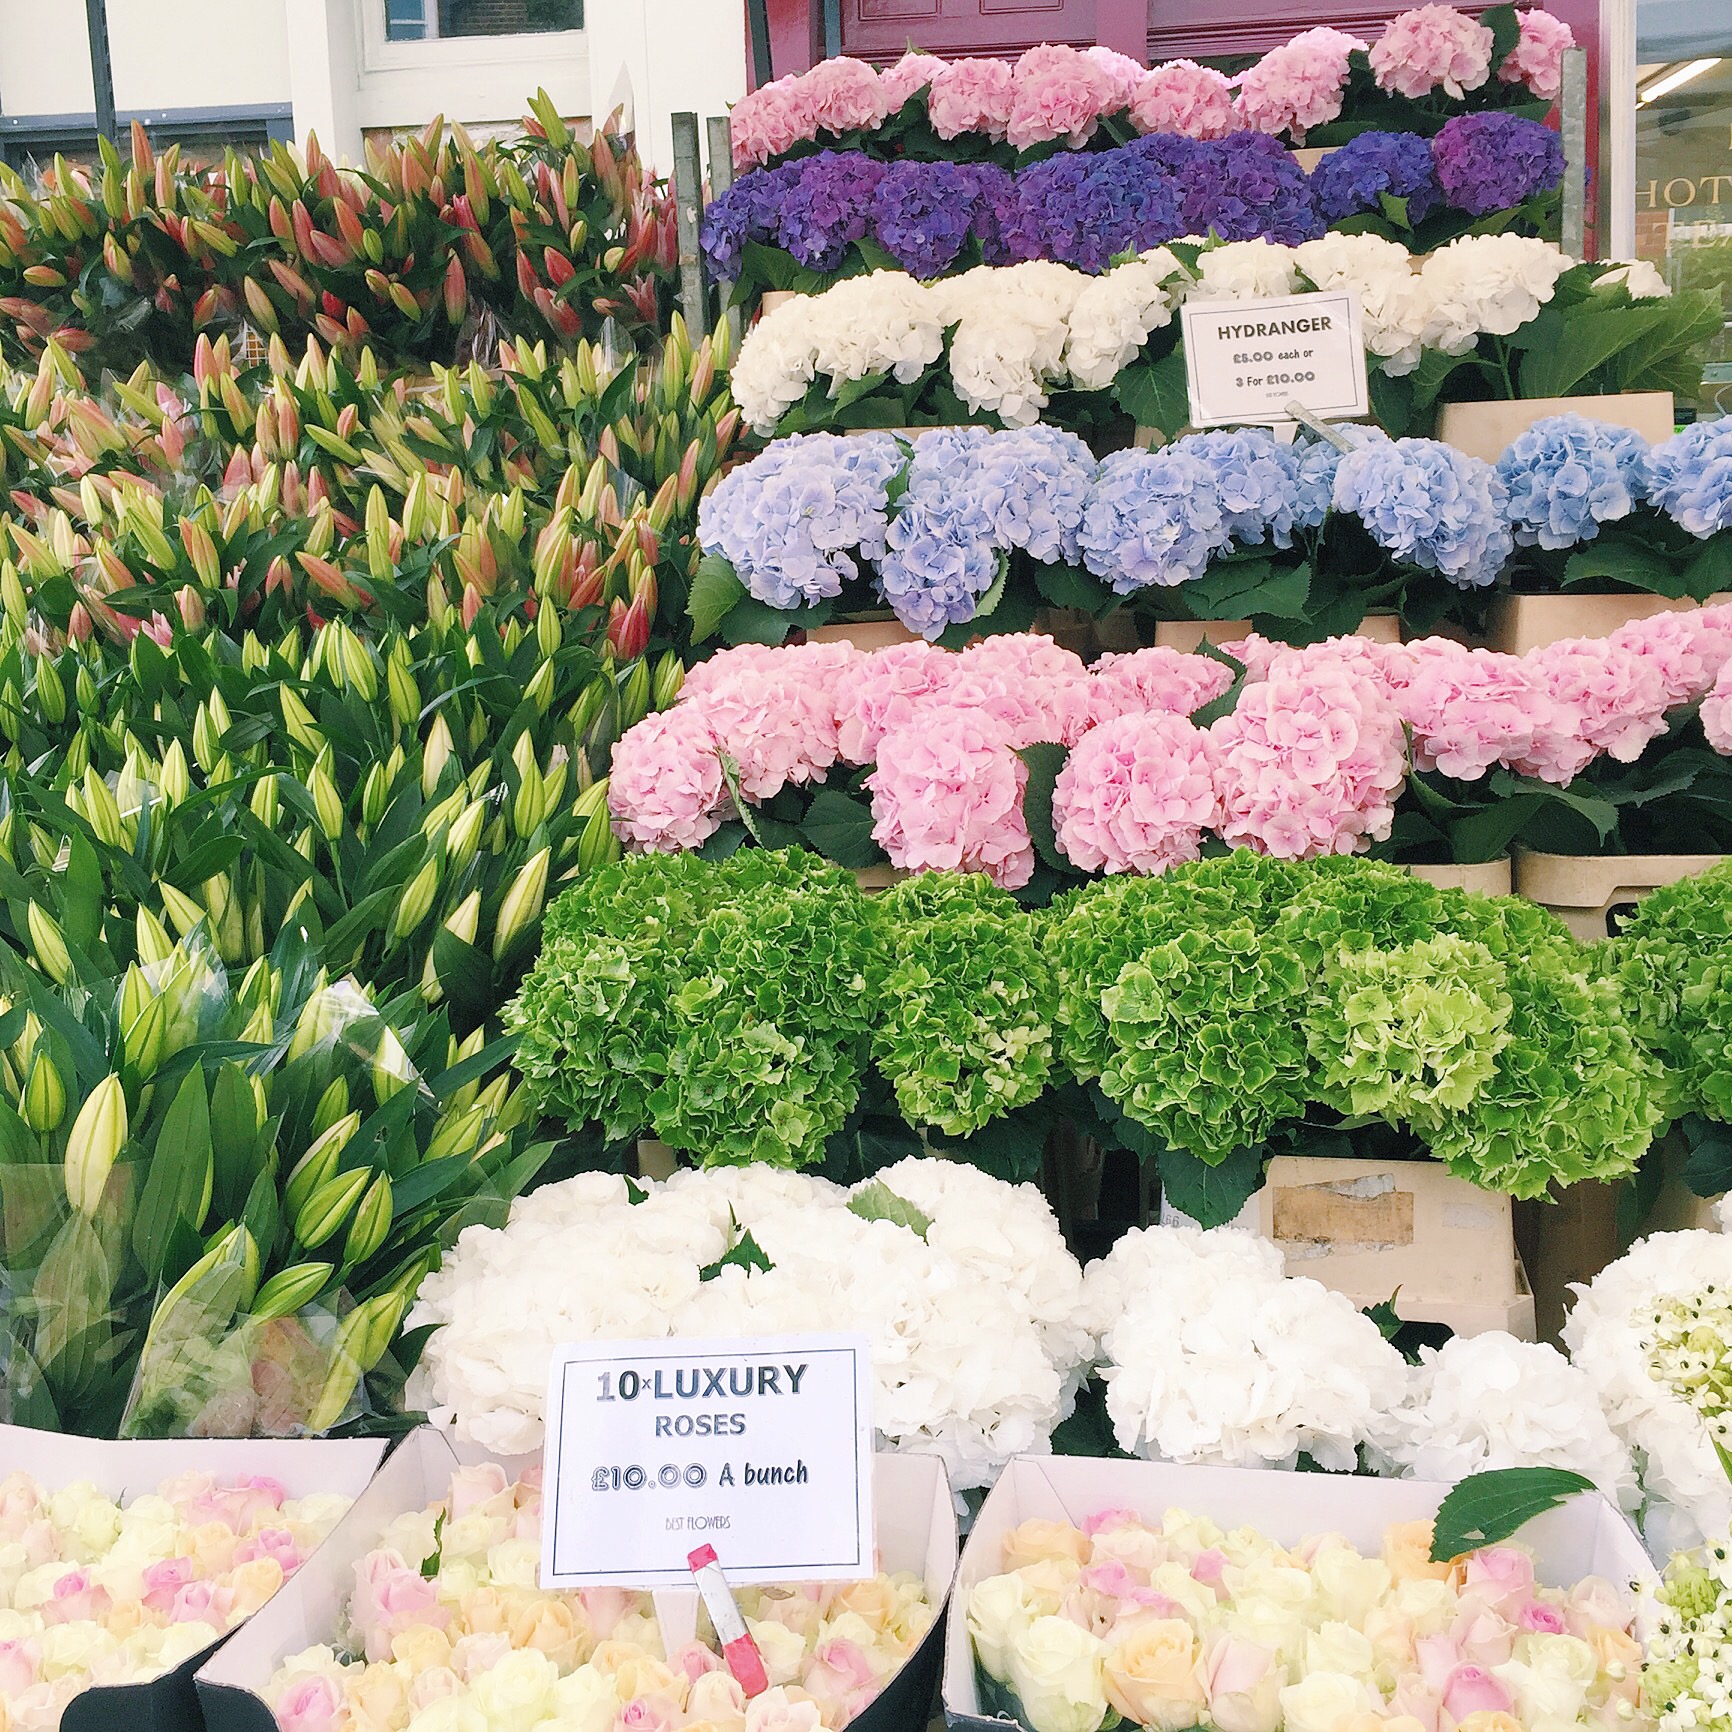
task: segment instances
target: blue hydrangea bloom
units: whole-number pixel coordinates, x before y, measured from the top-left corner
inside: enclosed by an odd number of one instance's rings
[[[954,263],[970,233],[976,193],[975,183],[959,166],[950,163],[905,160],[890,164],[878,182],[871,205],[871,229],[877,241],[910,274],[925,281],[937,277]]]
[[[859,152],[825,151],[798,161],[799,176],[779,202],[776,242],[802,265],[821,271],[834,271],[844,260],[848,246],[868,233],[874,192],[887,167]]]
[[[1492,466],[1433,440],[1372,438],[1342,457],[1336,471],[1333,502],[1336,509],[1357,514],[1374,540],[1400,561],[1436,571],[1461,588],[1486,587],[1494,581],[1514,548],[1506,517],[1507,493]]]
[[[1495,468],[1509,495],[1507,513],[1517,543],[1551,549],[1567,548],[1596,538],[1601,524],[1626,517],[1643,497],[1646,444],[1638,433],[1569,413],[1543,419],[1522,433],[1503,453]]]
[[[730,282],[737,279],[744,246],[748,241],[767,243],[775,240],[782,201],[799,181],[802,164],[796,161],[745,174],[705,208],[700,243],[713,278]]]
[[[1648,451],[1645,468],[1649,498],[1692,535],[1702,539],[1732,527],[1732,418],[1698,422]]]
[[[1294,529],[1316,527],[1327,508],[1327,494],[1319,504],[1315,481],[1300,494],[1301,471],[1294,447],[1284,447],[1269,433],[1255,428],[1193,434],[1176,442],[1173,449],[1195,457],[1209,467],[1231,539],[1239,545],[1254,546],[1269,540],[1278,548],[1291,547]]]
[[[1023,550],[1040,563],[1074,562],[1079,556],[1078,536],[1097,465],[1087,445],[1074,434],[1040,423],[1026,429],[992,433],[985,442],[972,448],[960,483],[982,498],[998,547]]]
[[[1212,556],[1230,546],[1230,531],[1209,465],[1194,455],[1171,447],[1153,452],[1131,449],[1112,453],[1101,464],[1079,537],[1085,567],[1121,594],[1152,586],[1171,587],[1201,577]]]
[[[889,486],[907,462],[904,449],[892,435],[882,433],[848,437],[819,433],[779,440],[751,462],[728,473],[699,504],[699,535],[704,551],[727,558],[753,598],[786,611],[839,593],[844,581],[859,574],[859,560],[877,561],[885,552]]]
[[[1303,439],[1281,449],[1289,468],[1294,500],[1294,526],[1307,529],[1321,526],[1331,507],[1334,479],[1342,453],[1329,441]]]
[[[917,440],[906,489],[889,524],[879,578],[882,595],[904,625],[927,638],[937,638],[947,626],[973,619],[980,599],[997,579],[1002,554],[987,494],[967,484],[991,435],[986,429],[964,428],[928,433]]]
[[[1310,176],[1322,216],[1330,224],[1359,213],[1380,214],[1382,194],[1406,200],[1409,222],[1418,223],[1437,207],[1440,197],[1430,140],[1416,134],[1369,131],[1358,135],[1327,155]]]

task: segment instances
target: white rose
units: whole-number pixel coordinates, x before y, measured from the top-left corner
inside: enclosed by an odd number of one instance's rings
[[[748,1621],[748,1628],[756,1643],[771,1685],[787,1684],[797,1681],[801,1673],[805,1652],[805,1642],[801,1636],[783,1624],[770,1620]]]
[[[1166,1511],[1161,1526],[1161,1532],[1173,1554],[1190,1565],[1202,1551],[1218,1548],[1224,1538],[1223,1530],[1209,1518],[1178,1509]]]
[[[285,1501],[280,1513],[283,1523],[295,1523],[328,1533],[347,1512],[352,1500],[340,1494],[330,1493],[313,1493],[304,1497]]]
[[[119,1652],[122,1646],[102,1625],[89,1620],[80,1620],[46,1627],[38,1639],[41,1650],[41,1677],[52,1679],[71,1673],[84,1674],[91,1671],[103,1660]]]
[[[156,1655],[156,1664],[164,1672],[173,1670],[220,1639],[222,1632],[202,1619],[172,1625],[162,1633],[162,1640]]]
[[[991,1577],[975,1585],[968,1598],[966,1619],[977,1657],[988,1675],[1002,1683],[1010,1678],[1011,1654],[1039,1614],[1027,1587],[1016,1574]]]
[[[44,1627],[41,1616],[35,1612],[0,1606],[0,1642],[19,1641],[26,1640],[40,1633]]]
[[[442,1556],[481,1559],[509,1538],[511,1525],[507,1517],[472,1513],[454,1521],[448,1521],[442,1531]]]
[[[18,1583],[28,1571],[28,1556],[22,1544],[17,1542],[0,1544],[0,1607],[5,1607],[10,1601]]]
[[[1097,1732],[1109,1712],[1104,1683],[1104,1644],[1091,1633],[1063,1618],[1045,1616],[1036,1620],[1022,1638],[1011,1658],[1011,1683],[1027,1715],[1032,1732]]]
[[[410,1722],[411,1732],[490,1732],[488,1718],[468,1695],[455,1695],[441,1698],[429,1703],[414,1714]]]
[[[559,1680],[554,1689],[554,1714],[566,1732],[611,1732],[620,1704],[612,1679],[586,1663],[567,1676]]]
[[[1196,1580],[1182,1564],[1172,1561],[1156,1566],[1150,1573],[1150,1587],[1178,1603],[1194,1624],[1200,1627],[1214,1616],[1219,1604],[1213,1591]]]
[[[1323,1609],[1331,1617],[1352,1624],[1361,1624],[1371,1607],[1381,1601],[1390,1590],[1391,1578],[1388,1566],[1380,1559],[1363,1557],[1349,1545],[1326,1547],[1312,1562],[1311,1575]]]
[[[1283,1687],[1280,1693],[1281,1710],[1287,1732],[1336,1732],[1341,1723],[1374,1706],[1371,1692],[1360,1679],[1345,1673],[1313,1672],[1298,1683]]]
[[[1308,1635],[1305,1646],[1305,1668],[1308,1673],[1327,1672],[1339,1673],[1368,1680],[1376,1664],[1372,1643],[1363,1632],[1344,1622],[1330,1620]]]
[[[559,1680],[558,1668],[552,1660],[534,1648],[515,1650],[473,1681],[470,1692],[474,1705],[483,1714],[493,1732],[518,1732],[546,1717],[553,1709],[555,1687]]]
[[[517,1539],[502,1542],[490,1548],[487,1558],[488,1573],[495,1585],[533,1589],[537,1586],[540,1548],[536,1541]]]
[[[64,1559],[57,1559],[19,1576],[14,1586],[13,1603],[18,1610],[31,1610],[49,1601],[53,1596],[55,1584],[74,1567]]]
[[[1581,1713],[1598,1668],[1592,1647],[1585,1641],[1567,1635],[1529,1634],[1520,1638],[1522,1658],[1492,1668],[1493,1675],[1506,1685],[1514,1699],[1517,1715],[1529,1725],[1542,1721],[1569,1724]]]
[[[1453,1622],[1458,1609],[1457,1595],[1449,1583],[1432,1578],[1411,1578],[1396,1584],[1389,1602],[1400,1615],[1410,1620],[1416,1637],[1441,1634]]]

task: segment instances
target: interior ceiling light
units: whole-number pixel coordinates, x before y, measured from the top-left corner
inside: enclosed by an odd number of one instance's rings
[[[1721,64],[1722,57],[1709,57],[1689,61],[1666,72],[1639,90],[1637,99],[1638,107],[1671,93]]]

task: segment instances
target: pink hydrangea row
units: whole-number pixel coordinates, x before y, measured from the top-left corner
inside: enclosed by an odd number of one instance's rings
[[[1238,107],[1247,126],[1266,133],[1289,132],[1300,142],[1307,131],[1337,119],[1341,112],[1342,97],[1350,72],[1349,55],[1366,49],[1365,42],[1333,28],[1317,26],[1267,54],[1240,77]]]
[[[1220,803],[1216,788],[1216,750],[1210,736],[1182,715],[1153,710],[1117,716],[1093,728],[1070,754],[1055,783],[1053,806],[1054,831],[1063,854],[1084,870],[1152,875],[1200,856],[1203,833],[1219,825]]]
[[[943,75],[934,82],[928,97],[928,117],[938,137],[949,140],[968,133],[981,133],[998,140],[1005,136],[1013,106],[1013,68],[1008,61],[989,58],[967,58],[952,62]]]
[[[1493,31],[1448,5],[1428,4],[1397,16],[1369,51],[1370,64],[1380,89],[1419,99],[1440,87],[1455,99],[1484,84],[1489,75]]]
[[[1090,667],[1087,687],[1090,723],[1095,726],[1121,716],[1159,710],[1186,717],[1228,691],[1235,675],[1225,662],[1159,645],[1131,652],[1105,654]]]
[[[1563,52],[1575,45],[1573,32],[1568,24],[1548,12],[1535,7],[1520,12],[1520,39],[1500,67],[1499,78],[1503,83],[1525,82],[1535,96],[1553,102],[1561,95]]]
[[[1713,750],[1723,755],[1732,755],[1732,663],[1728,663],[1721,671],[1712,689],[1702,701],[1700,719],[1707,741]]]
[[[1100,118],[1128,104],[1132,88],[1120,71],[1073,47],[1046,44],[1027,49],[1016,63],[1012,83],[1012,102],[1005,130],[1007,141],[1019,149],[1063,138],[1073,147],[1083,145],[1094,132]]]

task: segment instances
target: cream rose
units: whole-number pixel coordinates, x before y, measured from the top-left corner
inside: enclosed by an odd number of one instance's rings
[[[1128,1636],[1108,1643],[1103,1662],[1106,1700],[1126,1718],[1156,1732],[1181,1732],[1197,1724],[1206,1698],[1197,1667],[1197,1640],[1191,1625],[1180,1619],[1162,1619],[1138,1626]]]
[[[1030,1520],[1007,1532],[1002,1543],[1005,1570],[1014,1570],[1025,1565],[1036,1564],[1051,1558],[1070,1558],[1080,1566],[1090,1561],[1092,1550],[1090,1538],[1069,1523],[1040,1520]]]
[[[793,1683],[798,1679],[807,1646],[802,1637],[781,1624],[770,1620],[748,1620],[748,1627],[758,1647],[771,1686]]]
[[[1338,1732],[1342,1722],[1375,1706],[1371,1692],[1361,1679],[1343,1673],[1315,1672],[1280,1690],[1281,1711],[1287,1732]]]
[[[532,1727],[552,1712],[559,1675],[554,1663],[536,1650],[513,1651],[492,1668],[478,1676],[471,1685],[471,1698],[495,1732],[517,1732],[520,1727]]]
[[[1020,1699],[1033,1732],[1097,1732],[1109,1712],[1104,1675],[1104,1644],[1090,1633],[1059,1617],[1040,1617],[1034,1621],[1011,1655],[1011,1685]]]
[[[593,1665],[585,1664],[558,1681],[554,1689],[554,1713],[563,1732],[611,1732],[621,1704],[611,1677],[602,1674]]]
[[[1391,1524],[1385,1531],[1382,1552],[1383,1559],[1395,1581],[1400,1582],[1416,1579],[1449,1580],[1453,1565],[1433,1563],[1429,1557],[1435,1526],[1429,1519],[1406,1523]]]
[[[1325,1623],[1307,1636],[1305,1647],[1305,1667],[1307,1672],[1335,1672],[1370,1681],[1376,1662],[1373,1646],[1366,1633],[1345,1622],[1332,1621]]]
[[[1348,1623],[1362,1626],[1368,1612],[1390,1592],[1393,1578],[1389,1566],[1379,1558],[1364,1558],[1349,1545],[1338,1545],[1325,1548],[1312,1560],[1311,1573],[1317,1595],[1327,1616]]]
[[[1038,1608],[1023,1578],[1015,1573],[984,1579],[970,1591],[965,1618],[978,1658],[988,1675],[1001,1682],[1009,1681],[1012,1653],[1036,1618],[1051,1608]]]

